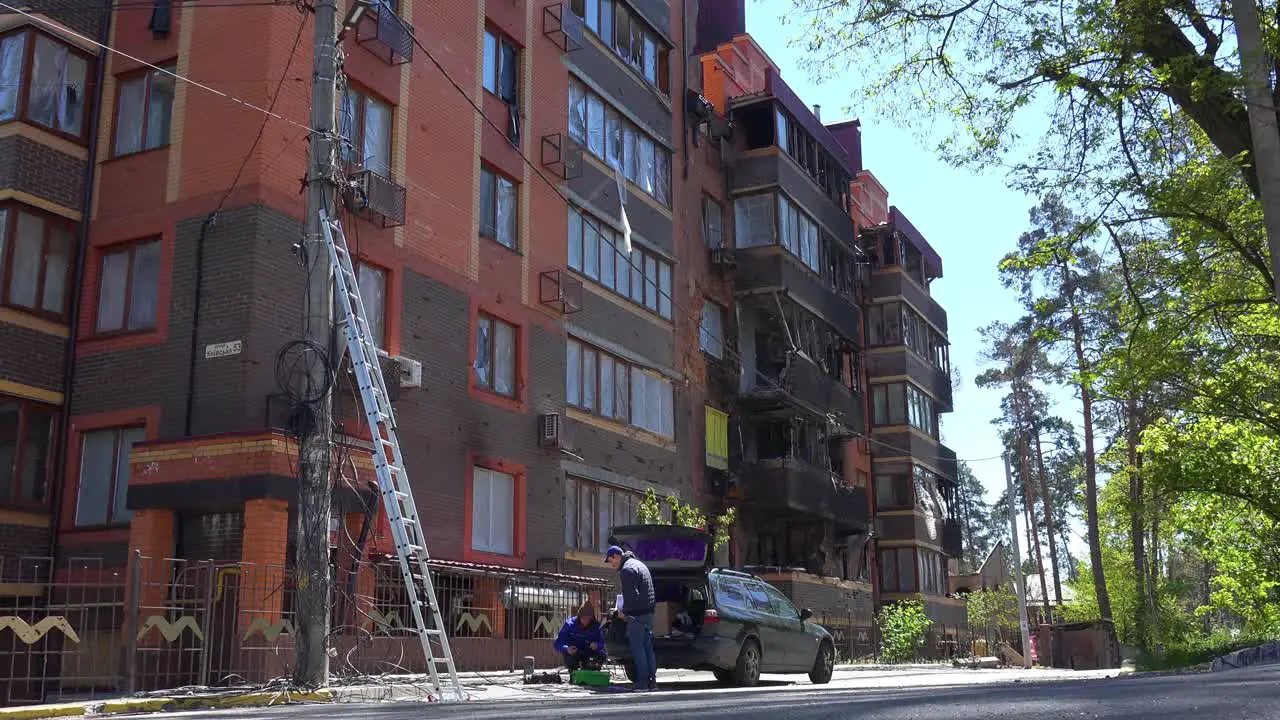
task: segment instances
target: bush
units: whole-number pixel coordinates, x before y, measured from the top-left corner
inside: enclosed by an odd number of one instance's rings
[[[1239,650],[1273,641],[1274,638],[1246,635],[1233,637],[1229,632],[1217,631],[1209,635],[1192,638],[1185,642],[1167,646],[1161,651],[1142,651],[1135,662],[1139,671],[1155,671],[1184,669],[1212,661],[1214,658]]]
[[[878,619],[881,636],[881,649],[882,661],[890,663],[904,663],[915,659],[917,652],[925,644],[925,632],[930,624],[922,602],[918,600],[905,600],[882,607]]]

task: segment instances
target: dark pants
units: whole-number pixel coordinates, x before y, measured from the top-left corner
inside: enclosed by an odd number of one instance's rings
[[[598,670],[603,666],[605,659],[605,654],[580,649],[576,654],[562,653],[564,663],[570,672],[581,669]]]

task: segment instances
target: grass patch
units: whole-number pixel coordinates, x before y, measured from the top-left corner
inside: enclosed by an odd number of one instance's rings
[[[1160,671],[1179,670],[1210,662],[1217,657],[1239,650],[1273,641],[1272,639],[1259,637],[1242,637],[1232,638],[1214,634],[1183,645],[1169,646],[1160,651],[1153,650],[1140,652],[1136,661],[1137,671]]]

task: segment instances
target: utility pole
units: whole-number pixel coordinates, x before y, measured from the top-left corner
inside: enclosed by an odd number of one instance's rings
[[[321,209],[332,210],[337,66],[336,0],[314,0],[314,58],[308,188],[305,216],[305,235],[302,245],[308,276],[305,336],[314,348],[325,348],[325,363],[315,358],[307,366],[310,408],[301,438],[296,537],[295,683],[306,688],[327,686],[329,663],[327,643],[329,632],[330,610],[329,524],[331,508],[332,421],[331,365],[340,357],[332,351],[333,309],[332,274],[328,254],[322,240]]]
[[[1010,543],[1013,554],[1016,581],[1015,590],[1017,596],[1024,668],[1030,669],[1032,665],[1031,658],[1031,645],[1027,612],[1025,579],[1023,575],[1021,555],[1018,542],[1016,523],[1017,508],[1014,487],[1007,451],[1003,456],[1007,488],[1008,515],[1010,535]]]

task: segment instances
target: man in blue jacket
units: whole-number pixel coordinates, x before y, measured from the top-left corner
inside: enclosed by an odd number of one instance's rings
[[[606,562],[618,572],[623,598],[623,606],[614,616],[625,621],[629,647],[634,667],[633,689],[639,691],[656,690],[656,659],[653,646],[653,635],[655,599],[654,585],[648,567],[632,553],[623,551],[621,547],[611,545],[606,554]]]
[[[554,642],[555,649],[563,655],[565,664],[570,672],[580,669],[588,669],[597,670],[601,668],[605,659],[605,642],[601,624],[598,621],[593,604],[588,598],[582,605],[574,616],[567,619]]]

